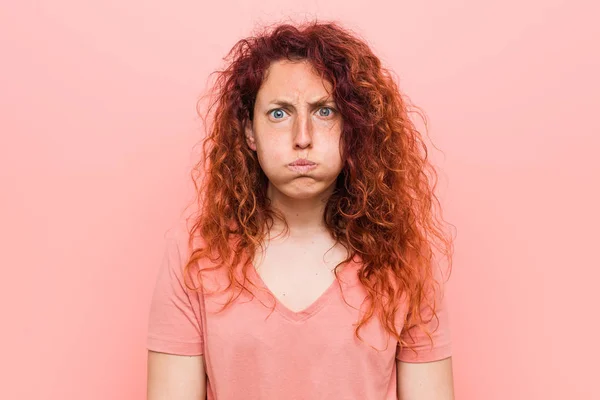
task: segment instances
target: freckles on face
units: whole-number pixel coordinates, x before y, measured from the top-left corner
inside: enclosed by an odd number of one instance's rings
[[[297,62],[279,61],[271,65],[256,98],[251,128],[247,130],[249,145],[255,148],[260,165],[272,184],[283,190],[299,191],[308,188],[317,191],[334,182],[342,167],[339,147],[343,121],[331,93],[332,85],[316,74],[308,62]],[[301,172],[291,170],[287,165],[299,158],[305,158],[318,165],[309,171]]]

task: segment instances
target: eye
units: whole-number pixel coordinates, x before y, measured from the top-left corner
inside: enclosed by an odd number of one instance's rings
[[[269,112],[269,114],[275,117],[275,119],[279,119],[283,118],[284,114],[284,113],[283,109],[274,109]]]
[[[281,119],[284,117],[286,112],[282,109],[280,108],[270,110],[268,114],[272,116],[275,120]],[[319,115],[322,117],[329,117],[334,113],[337,111],[334,108],[330,107],[321,107],[319,110]],[[325,113],[321,112],[325,109]]]
[[[324,110],[328,110],[329,112],[324,115],[320,111],[320,115],[326,117],[327,117],[334,113],[336,111],[333,108],[329,107],[323,107],[318,111]]]

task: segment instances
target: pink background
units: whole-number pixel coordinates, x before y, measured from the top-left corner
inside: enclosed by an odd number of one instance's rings
[[[188,176],[193,160],[192,147],[201,137],[194,106],[210,72],[219,67],[227,50],[258,23],[317,17],[335,19],[365,36],[381,59],[399,75],[403,89],[429,115],[431,136],[442,152],[432,149],[434,160],[443,171],[440,189],[447,219],[458,227],[454,271],[448,288],[455,353],[454,362],[457,399],[598,399],[593,381],[598,379],[600,324],[598,233],[600,196],[599,49],[598,7],[593,2],[548,0],[382,2],[378,1],[221,1],[213,2],[126,0],[80,1],[5,1],[0,8],[0,78],[2,267],[1,291],[2,399],[145,399],[146,350],[145,339],[148,305],[162,251],[164,231],[178,219],[193,192]]]

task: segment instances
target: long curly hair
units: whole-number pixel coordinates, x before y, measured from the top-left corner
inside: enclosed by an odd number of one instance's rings
[[[321,77],[332,84],[333,97],[344,122],[340,142],[343,167],[336,181],[334,190],[325,207],[324,222],[334,240],[349,250],[349,257],[336,267],[358,255],[362,261],[357,275],[367,294],[368,308],[356,326],[355,333],[360,340],[359,329],[371,318],[378,317],[384,328],[399,341],[400,346],[410,345],[402,340],[399,328],[423,327],[436,316],[435,291],[440,290],[439,281],[434,278],[434,248],[446,258],[451,269],[453,247],[452,238],[445,230],[439,201],[434,192],[437,182],[437,172],[428,160],[427,148],[409,114],[415,112],[427,124],[425,114],[401,93],[392,75],[359,36],[335,22],[312,22],[295,25],[287,23],[263,28],[255,35],[238,41],[223,60],[228,62],[226,68],[215,71],[217,78],[211,93],[214,97],[205,114],[200,111],[201,97],[196,107],[206,129],[202,158],[193,168],[192,176],[197,196],[194,201],[198,211],[192,218],[189,240],[190,256],[184,269],[187,276],[203,257],[218,263],[203,270],[219,269],[226,272],[230,282],[225,289],[232,293],[223,309],[230,305],[242,291],[250,292],[246,272],[275,219],[282,220],[287,231],[288,227],[283,216],[271,206],[267,193],[268,179],[260,167],[256,154],[245,143],[244,123],[253,119],[254,102],[266,71],[272,62],[284,59],[309,61]],[[398,326],[397,313],[404,301],[407,312]],[[193,248],[194,237],[202,238],[203,246]],[[423,309],[433,310],[430,319],[424,318]],[[243,279],[235,273],[238,265],[242,265]],[[432,331],[425,329],[430,341]]]

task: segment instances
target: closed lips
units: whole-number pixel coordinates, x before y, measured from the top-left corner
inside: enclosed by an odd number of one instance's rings
[[[309,161],[296,161],[292,163],[289,165],[296,166],[309,165],[313,165],[316,163]]]

